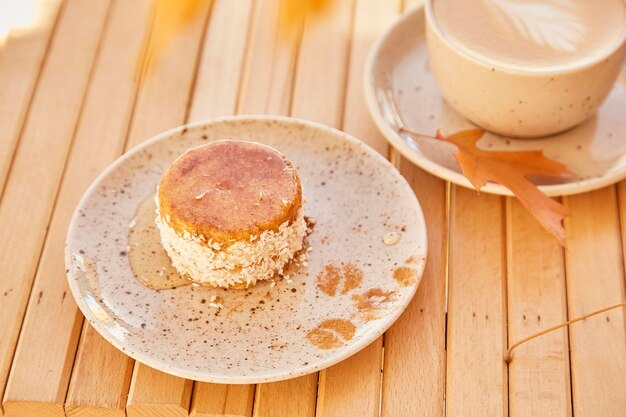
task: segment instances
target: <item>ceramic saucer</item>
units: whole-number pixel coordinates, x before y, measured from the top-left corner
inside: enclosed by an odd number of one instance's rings
[[[84,195],[75,212],[68,232],[66,258],[70,288],[82,312],[97,331],[115,346],[137,360],[165,372],[190,379],[223,383],[258,383],[295,377],[325,368],[359,351],[381,335],[400,315],[414,295],[423,271],[426,253],[426,229],[420,205],[410,187],[389,162],[363,143],[339,131],[315,123],[282,117],[251,116],[222,118],[178,128],[159,135],[121,157],[99,176]],[[275,147],[294,163],[303,184],[305,214],[317,222],[307,240],[309,261],[290,269],[288,278],[258,284],[246,290],[223,290],[189,285],[167,290],[152,290],[136,280],[129,265],[129,227],[141,202],[152,197],[162,173],[186,149],[218,139],[235,139],[256,141]],[[220,300],[221,310],[214,306],[216,298]]]
[[[414,140],[398,132],[399,126],[432,136],[439,128],[445,135],[475,126],[445,103],[429,69],[425,33],[424,9],[420,6],[406,13],[376,43],[371,53],[366,67],[365,92],[368,106],[373,119],[391,144],[407,158],[430,173],[464,187],[473,188],[463,175],[453,155],[457,151],[453,145],[426,139]],[[623,70],[610,95],[594,117],[576,128],[551,137],[528,140],[508,138],[488,133],[478,142],[479,147],[491,150],[542,150],[547,157],[562,162],[578,176],[574,179],[564,182],[544,182],[540,187],[547,195],[565,195],[579,193],[609,185],[626,177],[626,141],[623,136],[626,131],[626,70]],[[510,196],[510,191],[499,184],[489,183],[481,191]]]

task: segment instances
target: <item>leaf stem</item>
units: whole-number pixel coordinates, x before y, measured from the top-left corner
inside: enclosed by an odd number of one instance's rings
[[[527,342],[533,339],[574,323],[585,319],[608,311],[614,309],[626,306],[626,301],[618,304],[610,306],[576,318],[544,330],[527,337],[517,342],[510,347],[507,351],[504,357],[504,362],[510,363],[513,359],[512,353],[514,349],[522,344]]]

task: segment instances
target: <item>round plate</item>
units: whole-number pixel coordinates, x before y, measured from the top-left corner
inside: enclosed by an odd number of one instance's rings
[[[95,180],[78,205],[68,232],[66,259],[70,288],[82,312],[99,333],[119,349],[141,362],[168,373],[195,380],[224,383],[257,383],[292,378],[325,368],[359,351],[381,335],[399,316],[413,297],[423,272],[426,253],[426,229],[421,208],[411,188],[390,163],[363,143],[339,131],[315,123],[282,117],[252,116],[223,118],[181,127],[162,134],[135,148],[117,160]],[[129,227],[139,205],[153,194],[163,172],[186,149],[219,139],[235,139],[255,141],[269,145],[284,153],[294,164],[302,180],[305,213],[317,222],[308,238],[309,252],[308,264],[295,267],[288,279],[260,283],[246,290],[229,290],[190,286],[158,291],[147,288],[135,279],[129,265],[127,251]],[[209,306],[212,295],[221,296],[223,308],[218,310]],[[391,236],[400,237],[399,241],[391,246],[382,240]]]
[[[375,122],[391,144],[407,158],[430,173],[464,187],[473,188],[461,171],[453,155],[457,149],[453,145],[429,139],[414,140],[397,132],[400,126],[433,136],[438,128],[445,134],[476,127],[444,102],[428,66],[423,6],[419,6],[408,12],[378,40],[368,59],[365,78],[365,93],[368,106]],[[576,128],[548,138],[532,139],[511,139],[487,132],[477,145],[482,148],[492,150],[542,150],[547,157],[563,163],[579,177],[562,183],[545,181],[539,188],[548,195],[565,195],[583,192],[602,187],[620,180],[626,177],[626,143],[623,139],[623,133],[626,129],[626,72],[622,71],[619,79],[606,101],[594,117]],[[508,189],[498,184],[488,183],[481,191],[495,194],[512,195]]]

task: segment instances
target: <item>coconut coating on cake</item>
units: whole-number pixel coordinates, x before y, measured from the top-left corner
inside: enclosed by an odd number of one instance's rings
[[[286,265],[303,246],[303,240],[307,232],[307,225],[303,216],[300,212],[295,221],[290,224],[286,222],[279,226],[277,231],[267,230],[247,241],[239,241],[227,246],[211,241],[208,245],[203,241],[193,238],[188,234],[181,236],[165,223],[159,215],[156,220],[160,233],[162,244],[172,261],[172,265],[182,274],[189,276],[191,280],[201,284],[227,288],[231,287],[246,288],[260,281],[270,279],[277,274],[282,275]]]

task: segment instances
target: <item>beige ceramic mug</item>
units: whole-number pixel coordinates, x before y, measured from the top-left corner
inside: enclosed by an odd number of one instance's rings
[[[463,23],[462,11],[458,9],[462,1],[447,0],[426,0],[427,39],[430,67],[447,102],[460,113],[482,128],[502,135],[527,138],[551,135],[576,126],[592,116],[608,95],[622,67],[626,45],[626,24],[620,29],[620,20],[612,20],[618,27],[613,43],[600,51],[595,47],[593,56],[563,65],[524,65],[517,62],[506,62],[507,48],[510,44],[511,56],[534,52],[524,50],[525,45],[532,47],[534,33],[522,32],[518,43],[516,38],[485,38],[485,48],[496,50],[498,46],[502,47],[502,60],[488,56],[490,49],[481,50],[480,39],[473,38],[461,43],[444,30],[445,23],[452,28]],[[585,33],[584,22],[569,22],[565,34],[573,38],[578,32]],[[491,2],[496,7],[508,7],[515,0],[482,0],[481,7]],[[435,4],[439,1],[451,3],[445,17],[438,20],[437,11],[445,8],[446,3]],[[463,29],[471,34],[472,27],[463,28],[455,36],[463,36]],[[531,23],[522,21],[521,29],[525,30]],[[514,30],[516,16],[512,15],[510,22]],[[505,35],[516,36],[514,31],[510,29]],[[481,26],[474,29],[489,31]],[[602,2],[598,2],[596,7],[602,7]],[[502,22],[508,22],[505,14]],[[542,17],[548,12],[544,8]],[[472,42],[479,47],[472,48]],[[521,38],[528,35],[530,40]]]

